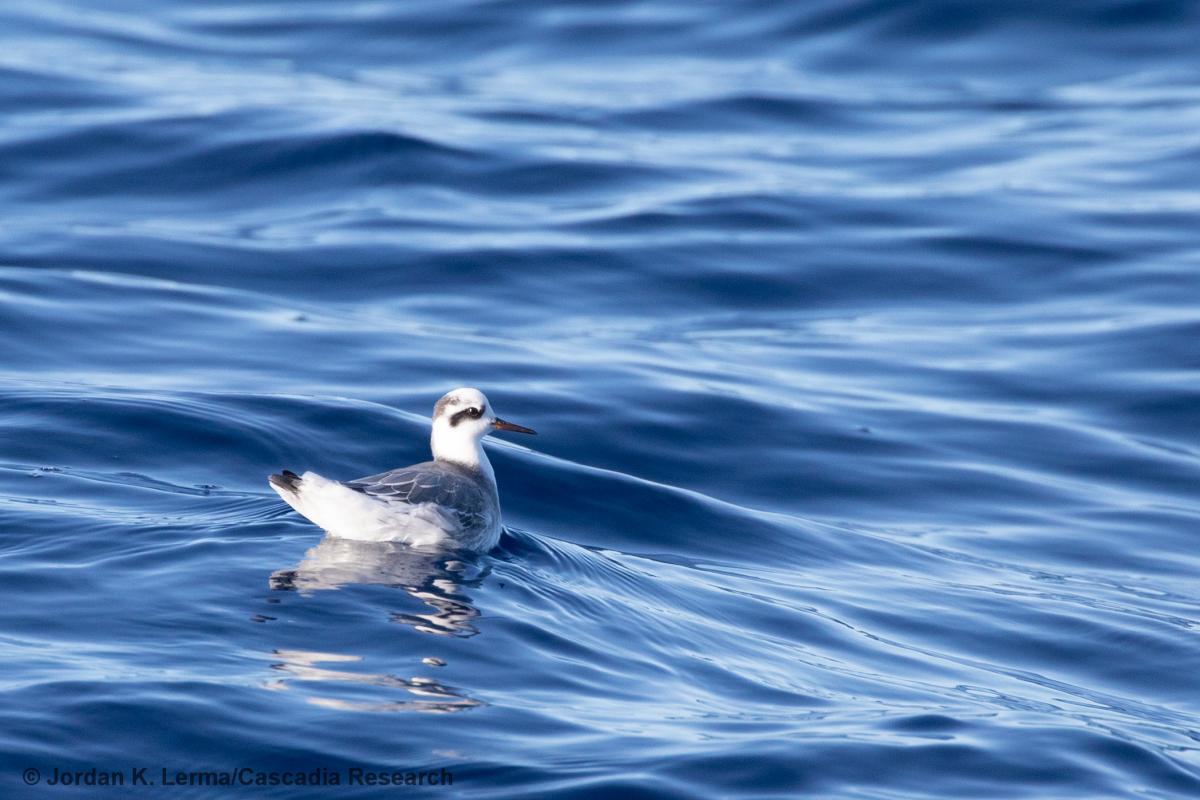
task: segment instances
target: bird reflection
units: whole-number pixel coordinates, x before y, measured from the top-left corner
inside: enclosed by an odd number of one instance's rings
[[[355,672],[321,667],[322,662],[359,662],[361,657],[338,654],[291,650],[274,650],[273,655],[281,660],[271,668],[288,676],[269,682],[265,687],[274,691],[288,691],[292,682],[328,682],[353,685],[366,685],[403,690],[413,697],[409,699],[376,701],[311,695],[305,698],[312,705],[351,711],[384,712],[413,711],[429,713],[450,713],[467,710],[483,705],[482,701],[470,697],[461,691],[430,678],[416,676],[406,679],[391,675]]]
[[[485,560],[472,554],[420,550],[395,542],[369,542],[327,536],[307,551],[296,567],[274,572],[268,581],[272,589],[307,595],[357,584],[385,585],[399,588],[431,610],[427,613],[392,613],[388,619],[424,633],[465,638],[480,633],[474,622],[481,616],[465,589],[479,586],[490,570]],[[290,690],[294,684],[316,681],[353,686],[371,685],[387,690],[401,690],[405,700],[365,701],[360,696],[341,698],[308,696],[308,703],[354,711],[417,711],[443,713],[467,710],[483,704],[459,690],[428,677],[403,678],[393,675],[356,672],[326,667],[320,664],[362,661],[358,655],[290,650],[274,650],[278,662],[271,667],[285,676],[269,682],[267,688],[279,691]],[[443,666],[441,659],[422,659],[425,666]]]
[[[294,569],[280,570],[270,576],[272,589],[297,591],[304,594],[356,584],[381,584],[401,588],[411,596],[433,609],[432,613],[419,614],[393,613],[390,620],[426,633],[462,637],[474,636],[479,632],[473,622],[481,615],[463,589],[480,585],[490,570],[477,556],[419,549],[395,542],[369,542],[327,536],[307,552],[302,560]]]

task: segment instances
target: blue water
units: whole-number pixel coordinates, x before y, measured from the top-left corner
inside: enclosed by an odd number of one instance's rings
[[[874,0],[805,2],[230,2],[45,0],[0,8],[0,791],[4,797],[376,797],[402,793],[378,787],[50,787],[52,770],[289,771],[450,770],[454,786],[402,791],[444,797],[1186,798],[1200,795],[1200,69],[1196,46],[1200,6],[1183,0],[1034,3]],[[439,395],[458,384],[480,386],[503,416],[540,432],[491,444],[508,530],[498,550],[478,558],[327,541],[269,491],[265,475],[284,467],[349,479],[428,458],[428,414]]]

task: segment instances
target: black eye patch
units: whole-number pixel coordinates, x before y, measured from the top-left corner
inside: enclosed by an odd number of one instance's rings
[[[476,419],[480,417],[482,413],[482,409],[478,408],[470,407],[453,414],[450,418],[450,425],[453,427],[465,418]]]

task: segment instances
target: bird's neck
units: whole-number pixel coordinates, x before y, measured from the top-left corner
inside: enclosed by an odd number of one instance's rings
[[[492,486],[495,487],[495,478],[493,469],[482,446],[481,438],[450,435],[451,431],[435,427],[431,437],[431,449],[435,461],[452,463],[463,467],[481,472]]]

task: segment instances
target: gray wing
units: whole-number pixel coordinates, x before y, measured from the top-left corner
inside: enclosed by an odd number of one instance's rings
[[[490,520],[487,498],[479,483],[467,475],[432,461],[346,482],[350,488],[389,502],[413,504],[432,503],[442,506],[456,515],[463,530],[471,530],[489,524]]]

